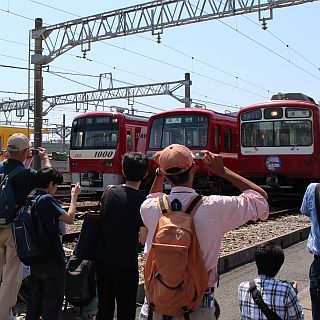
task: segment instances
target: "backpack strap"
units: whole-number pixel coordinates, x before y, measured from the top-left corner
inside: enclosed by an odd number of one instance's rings
[[[281,320],[281,318],[272,310],[269,307],[264,301],[262,297],[261,293],[257,288],[255,283],[253,280],[249,282],[249,290],[256,305],[261,309],[262,313],[266,316],[268,320]]]
[[[165,195],[161,195],[163,196],[158,197],[158,206],[162,214],[164,215],[169,211],[170,211],[169,205],[168,203],[167,196]]]
[[[185,211],[185,213],[189,214],[194,215],[199,206],[201,205],[206,198],[199,194],[197,195],[190,200],[192,201],[189,202]]]

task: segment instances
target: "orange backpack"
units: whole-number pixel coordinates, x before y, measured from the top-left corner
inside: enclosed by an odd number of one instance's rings
[[[174,211],[168,205],[167,196],[158,197],[158,205],[161,211],[161,216],[158,223],[147,259],[144,272],[146,296],[149,304],[150,313],[148,319],[152,319],[152,313],[153,311],[159,314],[174,317],[184,317],[189,320],[189,312],[195,309],[200,305],[205,292],[208,287],[208,273],[205,266],[195,231],[193,220],[193,215],[203,200],[202,195],[196,195],[189,203],[184,211],[181,209],[181,203],[175,199],[171,205],[175,202],[179,204],[180,208]]]

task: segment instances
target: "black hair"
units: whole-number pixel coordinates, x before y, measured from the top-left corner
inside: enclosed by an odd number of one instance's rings
[[[284,254],[283,249],[279,246],[274,243],[270,242],[265,244],[261,245],[256,248],[255,256],[255,260],[259,275],[261,274],[273,277],[277,274],[281,267],[284,261]]]
[[[36,183],[37,187],[42,188],[47,188],[49,185],[51,181],[52,183],[57,185],[62,183],[63,181],[63,177],[62,173],[57,170],[56,168],[50,167],[45,167],[38,170],[36,176]]]
[[[182,169],[177,167],[171,168],[166,170],[167,173],[171,173],[173,175],[165,175],[166,179],[170,180],[170,182],[174,185],[178,185],[186,183],[189,179],[190,177],[190,173],[192,166],[193,168],[193,163],[190,168],[186,171],[176,175],[174,173],[179,171]]]
[[[125,178],[129,181],[133,181],[137,182],[142,180],[145,176],[147,172],[148,168],[148,160],[147,156],[146,156],[140,152],[129,152],[124,155],[122,162],[122,167]]]

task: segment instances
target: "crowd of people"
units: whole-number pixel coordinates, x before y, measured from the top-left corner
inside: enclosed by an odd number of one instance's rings
[[[139,281],[138,260],[138,243],[144,245],[145,269],[145,303],[140,314],[139,319],[196,320],[213,320],[219,317],[219,309],[214,297],[214,292],[218,282],[218,261],[222,238],[225,233],[244,224],[250,220],[264,220],[268,218],[269,210],[266,193],[262,188],[225,167],[221,156],[204,150],[203,163],[207,170],[224,179],[239,189],[240,194],[232,196],[215,195],[201,196],[192,188],[196,170],[196,165],[191,151],[183,145],[173,144],[160,151],[153,157],[158,167],[150,192],[147,196],[139,190],[141,181],[146,177],[148,169],[148,158],[138,151],[125,154],[122,161],[122,172],[126,181],[124,185],[110,186],[103,197],[102,229],[95,247],[94,259],[97,287],[97,320],[113,320],[115,316],[120,320],[134,320],[136,316],[136,295]],[[51,164],[46,150],[39,147],[39,153],[44,167],[37,171],[25,169],[11,179],[18,207],[25,202],[30,192],[35,190],[33,196],[46,237],[43,241],[47,254],[41,263],[31,266],[29,279],[27,320],[60,320],[65,288],[66,258],[60,238],[65,231],[65,223],[72,224],[75,218],[77,198],[81,191],[79,183],[72,188],[70,208],[66,212],[54,197],[58,185],[62,183],[62,175]],[[239,319],[304,319],[301,305],[297,295],[297,282],[280,281],[275,278],[284,261],[284,253],[280,246],[273,243],[268,243],[256,248],[255,258],[257,278],[239,284],[238,295],[240,310]],[[22,279],[22,265],[17,255],[10,224],[0,225],[0,320],[14,320],[13,310]],[[301,208],[301,213],[310,217],[312,225],[308,242],[308,249],[315,257],[310,269],[310,290],[313,320],[320,319],[320,232],[315,197],[316,184],[311,184],[306,191]],[[18,166],[24,166],[23,161],[29,157],[31,142],[22,134],[14,134],[8,140],[8,159],[3,161],[3,173],[7,174]],[[172,187],[170,193],[166,196],[162,189],[165,181]],[[220,310],[227,320],[227,310]]]

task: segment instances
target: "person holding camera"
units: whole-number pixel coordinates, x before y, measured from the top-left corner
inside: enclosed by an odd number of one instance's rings
[[[238,298],[240,306],[241,318],[243,320],[247,320],[251,319],[258,320],[266,319],[266,315],[254,300],[253,296],[254,284],[260,293],[263,301],[267,306],[270,309],[281,319],[288,319],[303,320],[304,316],[300,302],[297,296],[297,284],[294,280],[290,283],[286,281],[276,280],[275,277],[279,271],[284,261],[284,253],[281,247],[273,243],[268,243],[257,247],[255,254],[255,261],[258,271],[258,275],[250,285],[250,281],[243,282],[239,285],[238,292]],[[269,319],[276,319],[274,316]]]
[[[17,295],[21,286],[23,270],[22,265],[17,255],[11,228],[11,223],[0,226],[0,275],[2,274],[0,285],[0,320],[12,320],[16,318],[12,316],[12,309],[16,303]],[[24,167],[24,161],[29,158],[30,152],[32,145],[28,138],[23,133],[16,133],[9,137],[7,144],[7,150],[6,155],[7,159],[0,163],[2,174],[7,175],[18,167],[25,168],[12,177],[12,187],[15,199],[17,205],[17,209],[23,205],[29,194],[36,186],[36,171],[32,169],[28,169]],[[46,149],[40,147],[38,150],[44,165],[51,167],[51,165]]]
[[[81,191],[79,181],[71,190],[71,198],[69,208],[67,212],[54,197],[58,187],[63,181],[63,176],[56,168],[50,167],[44,167],[37,172],[37,187],[33,199],[36,201],[37,213],[42,228],[41,247],[46,254],[42,257],[41,262],[30,267],[31,274],[29,282],[29,288],[28,305],[26,317],[27,320],[39,320],[40,316],[45,320],[58,320],[61,312],[65,288],[66,257],[60,236],[59,226],[59,222],[64,222],[68,224],[73,224],[75,218],[77,198]]]
[[[203,150],[202,155],[203,164],[210,172],[227,180],[242,192],[239,196],[232,196],[212,195],[205,197],[194,214],[193,221],[202,256],[209,278],[207,288],[213,303],[207,306],[203,301],[203,307],[199,307],[189,314],[190,320],[216,319],[214,297],[214,289],[218,281],[218,270],[217,266],[222,238],[226,232],[240,226],[250,220],[264,219],[268,217],[269,210],[266,192],[258,186],[243,177],[238,175],[223,165],[222,155],[214,154],[207,150]],[[163,198],[163,183],[165,178],[172,188],[167,198],[170,208],[174,205],[179,206],[185,210],[191,200],[198,195],[192,187],[196,171],[196,166],[193,155],[190,149],[182,145],[172,144],[156,154],[154,159],[159,168],[150,193],[141,206],[141,213],[142,219],[148,231],[145,250],[148,255],[152,246],[153,239],[161,214],[159,206],[160,197]],[[154,319],[162,319],[163,314],[153,313]]]

